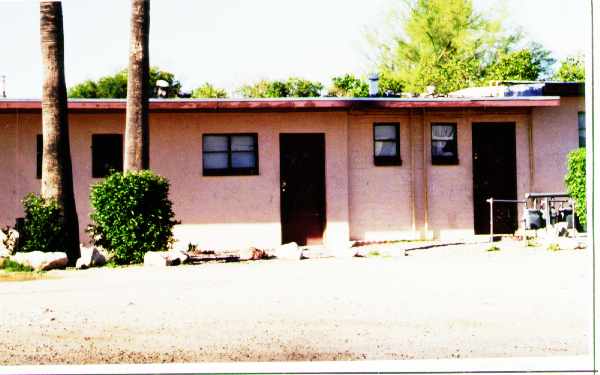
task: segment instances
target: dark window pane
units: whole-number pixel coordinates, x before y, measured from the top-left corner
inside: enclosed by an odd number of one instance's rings
[[[249,135],[247,136],[232,136],[231,141],[231,151],[254,151],[255,147],[255,138]]]
[[[94,134],[92,137],[92,177],[97,178],[102,178],[108,176],[111,171],[123,171],[123,138],[121,134]]]
[[[375,144],[375,156],[396,156],[396,142],[390,141],[376,141]]]
[[[204,153],[203,159],[203,163],[204,169],[228,169],[228,152],[220,153]]]
[[[257,134],[213,134],[211,135],[203,135],[203,175],[208,176],[249,175],[258,174]]]
[[[432,164],[437,165],[451,165],[458,164],[457,132],[455,123],[439,123],[431,125],[431,150]]]
[[[254,168],[256,164],[255,161],[255,156],[254,152],[234,152],[231,159],[233,168]]]
[[[228,152],[228,136],[221,136],[207,135],[203,137],[203,150],[206,152]]]
[[[455,156],[455,151],[451,141],[432,141],[432,155],[434,156],[451,157]]]
[[[396,140],[397,132],[397,126],[395,125],[376,125],[375,128],[375,140]]]
[[[42,175],[42,170],[43,148],[43,137],[40,133],[36,137],[36,175],[37,179],[41,179]]]
[[[374,164],[377,166],[388,166],[401,165],[399,142],[399,124],[395,123],[375,123],[373,126],[373,144]]]
[[[578,129],[579,143],[579,147],[586,147],[586,131],[585,116],[585,112],[578,112]]]
[[[432,140],[454,140],[455,133],[455,129],[454,126],[450,125],[433,125],[432,128]]]

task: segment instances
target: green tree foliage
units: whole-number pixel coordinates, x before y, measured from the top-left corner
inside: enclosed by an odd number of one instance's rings
[[[586,152],[586,148],[580,148],[570,152],[567,156],[567,172],[565,179],[568,194],[575,200],[575,210],[581,224],[585,226],[586,220]]]
[[[383,74],[380,74],[379,81],[379,95],[384,96],[400,96],[403,90],[404,86],[402,82],[398,79],[394,77],[388,72],[384,72]]]
[[[369,88],[368,83],[361,79],[356,77],[350,73],[345,75],[332,78],[332,86],[330,87],[327,95],[334,97],[367,97],[369,94]]]
[[[87,80],[70,88],[67,95],[71,98],[126,98],[127,94],[127,70],[123,69],[115,74],[102,77],[96,81]],[[175,79],[174,74],[169,72],[163,71],[156,67],[151,67],[149,74],[149,84],[152,91],[150,97],[157,97],[156,89],[156,81],[161,80],[168,82],[169,86],[166,91],[166,97],[172,98],[178,96],[181,89],[181,85],[179,81]]]
[[[352,74],[345,74],[345,75],[332,78],[332,84],[328,91],[327,96],[334,97],[369,97],[369,85],[366,80],[357,77]],[[403,84],[388,74],[381,74],[378,83],[379,89],[378,96],[399,96],[402,92]]]
[[[169,184],[168,180],[147,170],[136,172],[114,173],[103,181],[93,186],[91,190],[91,204],[93,211],[90,216],[93,223],[88,230],[92,235],[93,240],[96,245],[102,246],[113,253],[116,264],[141,263],[146,252],[166,250],[172,239],[172,228],[176,223],[172,209],[172,204],[168,197],[169,191]]]
[[[19,251],[28,252],[34,251],[51,252],[67,252],[67,239],[63,228],[64,222],[60,208],[56,200],[48,199],[32,194],[28,194],[22,201],[25,213],[24,224],[20,240]]]
[[[262,80],[250,85],[245,85],[238,89],[238,91],[244,98],[269,98],[292,97],[319,97],[323,86],[321,83],[300,78],[292,77],[284,81],[275,80],[275,81]]]
[[[490,81],[516,80],[531,81],[536,80],[547,74],[551,65],[556,61],[550,56],[550,52],[538,44],[534,43],[530,47],[514,51],[499,51],[497,59],[485,69],[484,76],[485,80]]]
[[[435,93],[443,94],[460,89],[481,84],[485,81],[487,71],[489,76],[504,79],[515,79],[521,77],[536,79],[547,69],[548,57],[547,51],[537,47],[512,52],[521,38],[520,33],[509,34],[502,31],[502,24],[500,20],[487,17],[475,10],[471,0],[402,0],[407,9],[397,20],[397,24],[401,26],[401,30],[392,32],[393,35],[385,40],[375,37],[375,42],[379,52],[379,70],[383,75],[393,79],[404,91],[423,94],[428,86],[435,86]]]
[[[559,68],[553,77],[554,80],[568,82],[576,82],[585,81],[585,66],[584,59],[582,55],[575,56],[571,56],[562,61]]]
[[[215,87],[209,83],[205,83],[193,90],[192,94],[192,98],[227,98],[227,94],[225,90]]]

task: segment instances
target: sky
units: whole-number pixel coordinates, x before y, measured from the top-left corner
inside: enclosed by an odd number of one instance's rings
[[[295,76],[330,84],[332,77],[349,73],[363,76],[373,70],[372,50],[364,34],[381,28],[391,10],[400,0],[151,0],[150,64],[173,73],[187,91],[207,82],[226,89],[231,93],[239,86],[262,79],[282,79]],[[65,44],[65,74],[68,87],[87,79],[97,79],[126,67],[128,61],[130,0],[63,0]],[[521,28],[528,40],[540,42],[559,59],[585,51],[589,35],[587,0],[473,0],[476,8],[489,14],[505,14],[507,28]],[[42,73],[39,32],[39,4],[34,0],[0,0],[0,76],[6,76],[6,93],[9,98],[37,98],[41,97]]]

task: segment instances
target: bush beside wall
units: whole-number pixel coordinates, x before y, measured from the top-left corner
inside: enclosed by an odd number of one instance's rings
[[[567,172],[565,179],[568,194],[575,200],[575,211],[580,223],[585,227],[586,221],[586,148],[580,148],[570,152],[567,156]]]
[[[168,199],[169,189],[169,183],[167,179],[157,175],[150,171],[115,173],[103,181],[93,186],[91,190],[91,203],[93,210],[91,217],[92,223],[89,229],[95,245],[101,246],[113,253],[115,262],[119,264],[142,263],[145,252],[166,250],[172,241],[172,228],[176,223],[172,209],[172,202]]]
[[[36,251],[49,252],[66,252],[67,246],[66,237],[64,233],[63,226],[64,221],[58,203],[54,200],[47,199],[33,194],[28,194],[22,201],[25,213],[24,222],[20,239],[19,251],[26,252]]]

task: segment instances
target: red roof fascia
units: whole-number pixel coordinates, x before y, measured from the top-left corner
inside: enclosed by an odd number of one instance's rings
[[[168,100],[150,101],[150,110],[165,111],[181,111],[258,110],[293,110],[314,109],[318,110],[373,109],[433,108],[484,108],[489,107],[498,108],[531,107],[551,107],[560,105],[560,98],[553,97],[536,99],[505,99],[501,100],[485,99],[457,100],[448,99],[414,100],[388,100],[384,99],[370,100],[337,99],[327,100],[225,100]],[[69,110],[126,110],[126,100],[71,100],[68,104]],[[41,110],[41,100],[0,100],[0,110],[6,109],[25,110]]]

